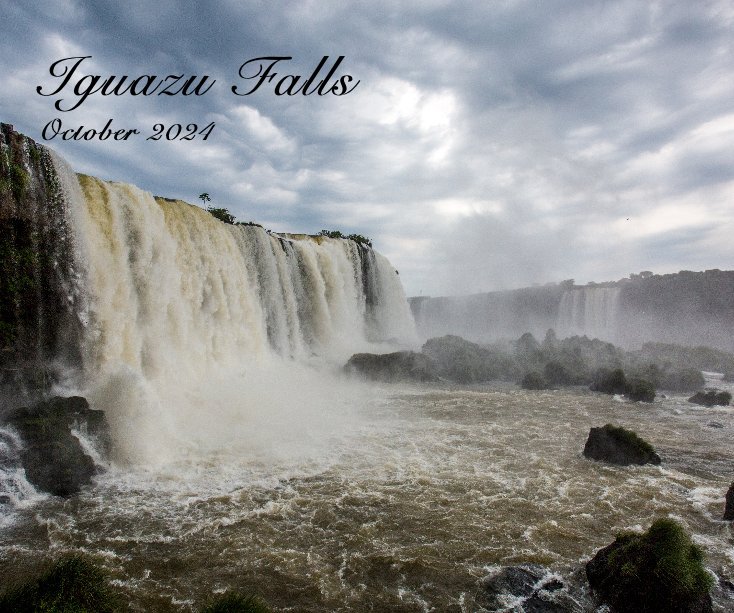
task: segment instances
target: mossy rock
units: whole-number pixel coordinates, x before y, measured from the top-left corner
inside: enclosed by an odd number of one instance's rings
[[[40,611],[52,613],[109,613],[120,610],[120,600],[110,588],[106,574],[96,566],[81,556],[69,556],[61,559],[39,577],[4,593],[0,598],[0,611],[12,611],[16,613],[28,613]]]
[[[661,463],[661,459],[655,451],[652,445],[630,430],[610,424],[598,428],[591,428],[583,453],[585,457],[596,460],[603,461],[619,465],[628,465],[632,464],[641,465],[650,463],[657,465]]]
[[[700,548],[693,544],[690,537],[676,521],[666,518],[656,520],[645,534],[624,533],[619,535],[614,542],[598,551],[592,560],[587,563],[586,572],[590,585],[598,594],[617,613],[706,613],[712,611],[712,602],[709,592],[713,585],[713,579],[703,566],[703,554]]]

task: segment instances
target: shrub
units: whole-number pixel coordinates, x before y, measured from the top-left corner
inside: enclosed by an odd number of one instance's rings
[[[687,368],[668,373],[663,378],[661,384],[662,388],[674,391],[689,392],[693,392],[701,388],[705,385],[705,378],[700,370],[692,368]]]
[[[625,394],[631,401],[653,402],[656,395],[655,387],[651,382],[644,379],[635,378],[626,381]]]
[[[360,234],[349,234],[346,238],[355,242],[359,244],[365,245],[372,248],[372,243],[370,239]]]
[[[593,382],[590,389],[593,391],[597,391],[609,394],[624,394],[626,391],[626,379],[622,369],[615,369],[610,371],[605,369],[600,369],[595,373]]]
[[[49,570],[38,578],[6,593],[0,599],[0,611],[40,611],[78,613],[107,613],[117,610],[119,605],[118,598],[110,589],[105,573],[90,562],[80,556],[70,556],[57,561]]]
[[[235,220],[235,216],[230,213],[227,208],[219,208],[209,206],[206,210],[216,218],[225,223],[230,224],[234,224]]]
[[[324,229],[319,232],[320,237],[321,236],[325,236],[331,238],[345,238],[345,236],[338,230],[326,230]]]
[[[569,385],[574,383],[574,377],[564,365],[556,361],[549,361],[544,368],[544,378],[550,383],[558,385]]]
[[[547,382],[541,373],[534,371],[526,374],[523,378],[520,384],[523,389],[532,390],[541,390],[549,388]]]

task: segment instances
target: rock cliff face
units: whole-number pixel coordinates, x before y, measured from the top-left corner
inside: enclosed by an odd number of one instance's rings
[[[8,124],[0,124],[0,398],[4,390],[28,397],[44,393],[66,365],[79,362],[80,323],[75,314],[77,301],[72,238],[70,234],[67,206],[48,150],[16,132]]]

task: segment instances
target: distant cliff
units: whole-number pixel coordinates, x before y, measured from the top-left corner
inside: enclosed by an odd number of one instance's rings
[[[472,340],[486,342],[501,338],[514,338],[526,331],[542,337],[549,328],[554,328],[559,336],[585,335],[602,339],[630,348],[635,348],[648,341],[678,343],[688,345],[706,345],[734,352],[734,272],[715,269],[702,272],[682,271],[674,274],[656,275],[646,272],[620,281],[578,286],[569,281],[559,284],[458,297],[413,297],[410,302],[419,333],[425,338],[447,334],[456,334]]]

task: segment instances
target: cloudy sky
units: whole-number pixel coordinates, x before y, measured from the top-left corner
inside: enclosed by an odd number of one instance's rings
[[[325,227],[367,235],[398,269],[408,295],[462,294],[574,278],[579,282],[610,280],[648,269],[657,272],[734,268],[734,4],[730,1],[497,0],[490,2],[448,2],[435,0],[354,2],[322,0],[310,2],[61,0],[54,2],[0,0],[0,70],[0,120],[57,150],[79,172],[134,183],[153,193],[194,202],[203,190],[243,221],[255,220],[276,231],[316,232]],[[63,109],[77,101],[71,86],[84,75],[168,75],[207,76],[216,82],[204,96],[91,96],[73,111],[59,112],[53,105],[61,97]],[[348,95],[275,95],[274,84],[285,74],[309,76],[324,56],[345,58],[334,76],[351,75],[360,84]],[[58,117],[65,128],[102,128],[110,117],[117,128],[138,128],[142,133],[124,142],[42,141],[43,126]],[[232,94],[233,84],[245,91],[253,84],[237,75],[242,62],[262,56],[292,56],[275,67],[278,77],[247,97]],[[216,124],[207,141],[146,141],[156,123],[205,125]],[[59,96],[40,96],[35,88],[52,93],[62,82],[48,70],[56,59],[89,56]]]

